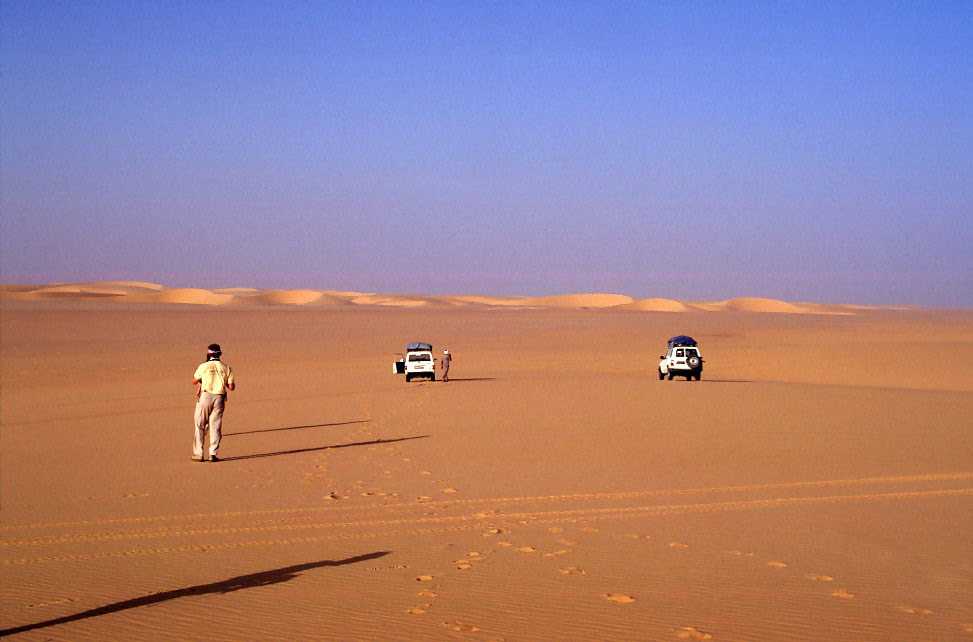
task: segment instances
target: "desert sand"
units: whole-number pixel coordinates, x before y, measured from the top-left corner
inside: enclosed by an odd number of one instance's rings
[[[593,293],[547,297],[407,296],[345,291],[170,288],[151,282],[110,282],[0,288],[1,499],[0,510],[0,634],[27,640],[144,639],[795,640],[973,640],[973,312],[801,303],[747,297],[704,302]],[[191,463],[192,373],[210,342],[219,341],[239,383],[227,404],[221,463]],[[455,356],[450,383],[407,383],[390,368],[405,342],[418,340],[449,347]],[[702,382],[657,381],[656,366],[666,338],[687,333],[698,339],[707,363]]]

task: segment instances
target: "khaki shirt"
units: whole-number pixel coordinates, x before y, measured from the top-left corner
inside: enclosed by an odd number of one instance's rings
[[[232,371],[228,365],[216,360],[205,362],[199,365],[194,374],[194,380],[201,381],[201,391],[216,395],[222,395],[226,394],[228,385],[234,383]]]

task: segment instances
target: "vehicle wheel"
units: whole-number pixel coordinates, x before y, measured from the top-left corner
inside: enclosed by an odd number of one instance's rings
[[[409,372],[405,375],[405,379],[406,383],[407,383],[411,382],[412,376]]]
[[[697,372],[696,375],[696,379],[697,381],[701,381],[701,372]]]
[[[673,380],[674,376],[673,372],[671,371],[670,371],[667,376],[668,376],[668,380]]]
[[[659,369],[658,372],[658,378],[659,380],[663,380],[665,378],[665,374],[663,373],[661,369]]]
[[[435,374],[431,374],[430,377],[430,381],[435,382],[436,380],[436,376]]]

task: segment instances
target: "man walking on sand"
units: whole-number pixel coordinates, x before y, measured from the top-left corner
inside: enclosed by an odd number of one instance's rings
[[[448,382],[448,377],[452,356],[447,348],[444,348],[442,357],[441,361],[442,373],[442,382]]]
[[[192,460],[204,462],[203,439],[208,426],[210,435],[209,440],[210,462],[219,462],[217,454],[221,438],[222,419],[228,392],[236,389],[232,369],[221,361],[221,346],[215,343],[209,345],[207,351],[207,360],[198,366],[193,377],[196,399],[195,415],[194,419],[195,427]]]

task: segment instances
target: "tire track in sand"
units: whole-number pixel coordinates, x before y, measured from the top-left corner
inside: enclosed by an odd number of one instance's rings
[[[436,533],[467,531],[487,523],[512,520],[548,523],[618,519],[635,516],[662,516],[770,509],[793,506],[911,500],[941,497],[973,496],[973,487],[966,488],[869,494],[795,497],[688,504],[660,504],[640,506],[531,511],[484,517],[478,514],[337,522],[319,522],[304,524],[281,524],[256,527],[237,527],[141,533],[103,534],[79,537],[65,542],[42,542],[37,545],[134,539],[265,533],[301,530],[354,529],[352,533],[289,538],[280,540],[257,540],[211,545],[193,545],[170,547],[140,548],[102,553],[7,559],[0,560],[0,566],[77,561],[95,559],[190,552],[204,552],[232,548],[314,542],[329,539],[357,540],[375,538],[392,533],[419,536]],[[413,528],[402,531],[395,527],[441,524],[440,528]]]
[[[860,478],[691,488],[681,489],[660,489],[636,491],[602,492],[523,496],[509,496],[478,498],[462,498],[391,503],[379,505],[363,504],[339,506],[330,505],[206,513],[195,513],[50,522],[40,522],[0,525],[0,532],[19,530],[61,528],[80,528],[103,525],[134,524],[188,520],[204,520],[314,513],[318,512],[402,510],[420,507],[428,509],[440,506],[542,502],[549,501],[588,501],[633,499],[649,497],[683,496],[771,491],[777,490],[867,486],[973,480],[973,472],[952,473],[900,476],[887,476]]]

